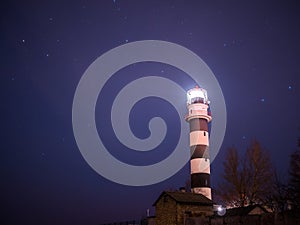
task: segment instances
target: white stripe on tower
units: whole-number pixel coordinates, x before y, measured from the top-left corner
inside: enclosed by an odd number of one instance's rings
[[[208,123],[212,119],[208,112],[209,104],[206,91],[207,90],[197,87],[192,89],[187,92],[187,100],[188,114],[186,117],[187,122],[189,122],[190,128],[190,144],[191,158],[190,162],[191,170],[191,192],[196,193],[202,194],[208,198],[212,199],[211,195],[210,178],[210,171],[209,148],[209,140]]]

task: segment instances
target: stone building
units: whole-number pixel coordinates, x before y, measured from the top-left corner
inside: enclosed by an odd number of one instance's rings
[[[179,191],[171,192],[163,191],[153,205],[156,210],[155,225],[182,225],[186,224],[186,221],[194,217],[206,219],[213,215],[213,201],[201,194],[192,193],[188,192],[181,192]]]
[[[236,225],[245,224],[245,225],[249,224],[253,225],[258,224],[273,224],[275,223],[270,223],[266,221],[273,221],[269,219],[269,212],[267,209],[260,205],[249,205],[251,206],[233,208],[227,209],[226,213],[224,216],[220,216],[216,215],[212,217],[211,216],[210,224],[213,225],[221,225],[225,224]],[[262,219],[265,218],[265,221]]]

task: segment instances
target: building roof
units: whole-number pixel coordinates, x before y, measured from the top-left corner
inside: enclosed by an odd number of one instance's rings
[[[199,194],[188,192],[179,192],[181,191],[169,192],[165,191],[161,193],[161,194],[158,198],[153,205],[154,207],[158,201],[164,196],[168,195],[178,203],[188,204],[201,205],[213,205],[213,201],[201,194]]]
[[[251,214],[251,213],[254,209],[259,208],[262,212],[267,213],[269,212],[266,209],[260,205],[249,205],[251,206],[242,207],[227,209],[226,212],[226,216],[245,216]]]

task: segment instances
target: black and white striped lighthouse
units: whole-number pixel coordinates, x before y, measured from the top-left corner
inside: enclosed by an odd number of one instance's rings
[[[191,192],[196,193],[202,194],[208,198],[212,199],[211,195],[210,178],[210,171],[209,148],[209,137],[208,124],[212,119],[209,110],[209,101],[207,95],[207,91],[204,89],[197,86],[195,88],[188,90],[187,95],[187,103],[188,113],[185,119],[189,123],[190,127],[190,144],[191,158],[190,162],[191,172]]]

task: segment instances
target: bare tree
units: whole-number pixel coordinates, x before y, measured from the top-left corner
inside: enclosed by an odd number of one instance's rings
[[[283,179],[282,177],[279,177],[278,173],[274,173],[273,193],[271,194],[269,199],[268,206],[276,212],[282,212],[288,209],[291,209],[291,205],[295,209],[300,209],[300,150],[300,138],[298,138],[298,151],[295,151],[290,157],[289,179],[287,184],[287,179]]]
[[[300,150],[296,150],[291,156],[290,165],[289,175],[290,174],[289,186],[290,196],[291,202],[294,209],[300,209]]]
[[[274,172],[270,158],[268,152],[262,148],[259,142],[255,139],[247,150],[245,162],[245,178],[247,179],[246,183],[247,187],[247,196],[250,204],[260,203],[264,202],[266,198],[269,194],[273,192],[273,178]]]
[[[281,212],[285,211],[288,207],[288,203],[289,195],[288,187],[286,183],[283,178],[279,176],[277,172],[274,172],[274,175],[273,192],[269,193],[271,194],[266,196],[268,197],[267,200],[266,205],[274,212]]]
[[[273,170],[270,158],[266,150],[263,149],[258,141],[253,141],[247,151],[244,157],[240,157],[236,148],[229,148],[225,156],[223,179],[218,188],[217,195],[221,201],[222,201],[229,207],[236,207],[240,206],[242,207],[251,204],[263,203],[266,199],[268,195],[272,190]]]
[[[244,176],[245,174],[244,168],[242,168],[239,155],[237,149],[234,147],[228,149],[225,158],[223,165],[224,167],[223,180],[220,184],[216,194],[218,198],[227,205],[231,207],[240,206],[245,206],[246,200],[246,188]]]

